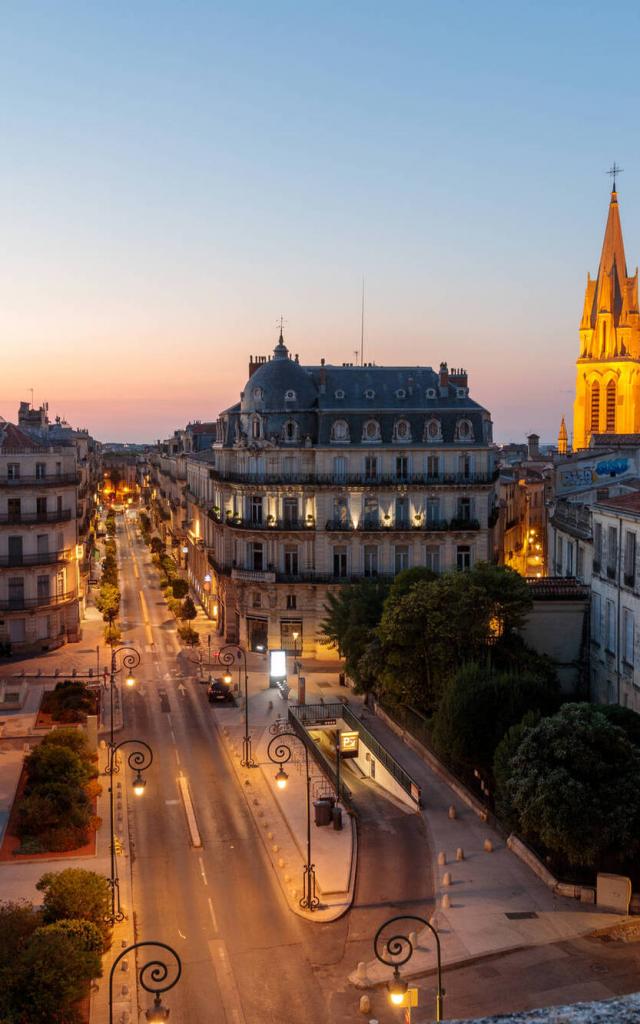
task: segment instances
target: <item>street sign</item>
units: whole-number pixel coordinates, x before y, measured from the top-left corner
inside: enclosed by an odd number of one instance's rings
[[[358,731],[341,731],[340,736],[339,751],[342,759],[358,757],[359,747],[359,735]]]

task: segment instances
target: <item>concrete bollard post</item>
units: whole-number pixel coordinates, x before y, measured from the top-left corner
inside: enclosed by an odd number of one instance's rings
[[[437,862],[439,866],[442,866],[446,864],[446,854],[444,851],[440,851],[437,858]]]
[[[362,961],[358,962],[356,970],[356,977],[359,982],[367,983],[367,979],[366,966],[366,962]]]
[[[453,820],[457,818],[457,813],[456,809],[454,805],[450,805],[448,811],[448,815],[449,819]]]
[[[367,1014],[369,1013],[371,1008],[370,1003],[370,999],[368,995],[364,994],[360,997],[359,1004],[359,1009],[360,1013]]]
[[[448,893],[445,893],[442,897],[441,902],[441,906],[443,910],[450,908],[450,898]]]
[[[493,844],[491,840],[491,839],[486,838],[484,841],[483,847],[485,852],[492,852],[493,850]]]
[[[276,853],[279,851],[279,847],[277,844],[273,844],[275,845],[272,845],[272,850],[275,854]]]
[[[278,860],[278,864],[279,868],[283,869],[285,866],[285,861],[281,856]]]
[[[408,938],[409,943],[414,950],[418,948],[418,936],[417,932],[413,931],[409,933]]]
[[[447,887],[451,885],[452,884],[452,880],[450,872],[445,872],[442,878],[442,885]]]
[[[456,861],[463,861],[464,859],[464,853],[462,848],[457,848],[456,853]]]

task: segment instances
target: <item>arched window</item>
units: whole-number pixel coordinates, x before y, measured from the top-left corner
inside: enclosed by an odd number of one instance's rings
[[[252,418],[251,425],[251,434],[253,439],[259,439],[261,436],[261,421],[259,417],[256,416]]]
[[[606,388],[606,432],[611,433],[615,433],[616,429],[616,381],[610,380]]]
[[[331,430],[331,440],[335,442],[349,442],[349,428],[348,424],[345,420],[339,419],[333,422]]]
[[[364,424],[362,438],[363,442],[373,442],[381,440],[380,425],[376,420],[367,420]]]
[[[470,420],[466,419],[461,419],[456,423],[455,440],[460,441],[469,441],[474,439],[473,426]]]
[[[285,422],[284,427],[284,438],[286,442],[295,442],[298,438],[298,427],[296,421],[290,420]]]
[[[590,419],[590,425],[589,427],[590,433],[599,433],[600,407],[600,385],[598,381],[594,381],[591,386]]]
[[[394,426],[394,435],[396,440],[403,442],[411,440],[411,430],[409,422],[404,419],[399,419]]]
[[[441,424],[439,419],[435,418],[431,418],[426,422],[424,434],[424,440],[430,442],[441,441],[442,437]]]

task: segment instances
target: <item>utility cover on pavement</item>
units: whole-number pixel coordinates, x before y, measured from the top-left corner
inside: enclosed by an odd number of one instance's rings
[[[515,920],[534,919],[538,917],[537,912],[506,912],[505,915],[508,919]]]

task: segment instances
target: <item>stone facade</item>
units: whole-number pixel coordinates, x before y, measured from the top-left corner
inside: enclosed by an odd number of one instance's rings
[[[253,648],[269,645],[327,658],[318,636],[328,593],[351,579],[392,575],[409,566],[427,565],[438,571],[461,569],[492,556],[491,522],[495,498],[496,459],[490,414],[469,397],[466,372],[421,367],[329,366],[304,367],[290,355],[281,337],[272,357],[251,359],[250,375],[239,402],[222,413],[216,424],[216,440],[211,449],[185,455],[163,449],[154,460],[155,485],[162,502],[162,517],[186,555],[191,584],[220,634]]]

